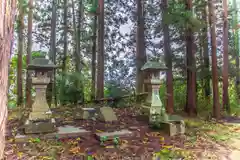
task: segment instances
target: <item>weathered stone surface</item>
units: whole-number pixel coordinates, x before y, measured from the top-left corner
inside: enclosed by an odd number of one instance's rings
[[[117,121],[118,120],[116,115],[111,107],[103,107],[99,108],[99,111],[97,112],[99,120],[107,122]]]
[[[95,133],[96,138],[99,140],[103,137],[106,137],[104,136],[108,137],[109,141],[110,140],[112,139],[116,136],[120,138],[129,137],[134,135],[133,132],[132,132],[128,130],[125,129],[123,130],[111,132],[105,132],[99,133]]]
[[[83,119],[88,120],[86,119],[91,119],[95,120],[96,109],[94,108],[79,108],[75,110],[75,111],[74,119]]]
[[[25,124],[25,132],[26,134],[41,133],[49,133],[54,132],[56,131],[56,127],[55,120],[53,119],[49,119],[51,120],[41,121],[37,121],[39,122],[27,120]]]
[[[50,81],[50,79],[51,78],[47,77],[47,73],[42,74],[40,71],[38,74],[37,72],[37,77],[34,77],[32,80],[33,85],[34,85],[36,90],[36,94],[34,102],[32,106],[32,111],[29,116],[29,120],[36,120],[43,119],[41,120],[50,119],[52,115],[52,114],[46,100],[46,91],[47,85]]]
[[[143,65],[142,70],[147,72],[151,75],[146,79],[144,81],[148,86],[148,96],[145,101],[146,102],[142,104],[141,111],[143,114],[148,116],[150,126],[156,129],[157,128],[164,128],[167,133],[171,136],[179,134],[184,134],[185,130],[185,125],[183,119],[179,116],[173,115],[175,116],[169,116],[166,112],[165,108],[162,103],[159,93],[160,87],[161,82],[160,71],[164,71],[168,69],[159,62],[153,62],[149,61]]]
[[[46,88],[50,81],[50,77],[48,77],[48,72],[53,70],[53,69],[57,67],[50,61],[49,60],[42,57],[40,58],[35,58],[32,62],[32,63],[28,65],[28,70],[33,70],[35,71],[35,75],[32,79],[32,83],[35,88],[36,92],[35,98],[34,102],[32,106],[32,111],[29,115],[29,117],[25,124],[25,133],[29,134],[36,133],[45,133],[57,131],[56,130],[55,120],[52,117],[52,112],[51,112],[46,99]]]
[[[164,130],[169,136],[173,136],[181,134],[184,134],[185,132],[185,125],[184,121],[173,121],[169,122],[169,121],[167,122],[162,122],[160,123],[160,127],[164,129]]]
[[[62,126],[57,128],[57,131],[53,133],[41,134],[31,134],[25,135],[17,134],[15,138],[15,141],[18,142],[27,142],[29,139],[34,138],[46,139],[63,138],[73,138],[81,136],[85,136],[91,134],[91,132],[84,129],[68,125],[64,126]]]

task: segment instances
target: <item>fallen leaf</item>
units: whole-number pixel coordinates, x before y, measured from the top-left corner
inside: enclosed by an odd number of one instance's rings
[[[128,141],[126,140],[121,140],[121,143],[124,144],[128,144]]]
[[[105,148],[116,148],[112,145],[108,145],[110,146],[105,146]]]
[[[173,146],[164,145],[163,148],[170,149],[174,148],[173,147]]]
[[[23,152],[18,152],[17,154],[18,158],[22,158],[23,154]]]
[[[160,141],[164,141],[166,139],[164,137],[160,136],[159,139]]]
[[[96,129],[96,132],[100,133],[105,132],[97,129]]]
[[[69,152],[73,154],[75,154],[80,153],[81,149],[80,147],[73,147],[69,149]]]

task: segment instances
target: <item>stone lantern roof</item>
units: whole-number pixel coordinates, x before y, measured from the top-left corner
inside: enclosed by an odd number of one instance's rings
[[[51,60],[41,57],[37,57],[39,58],[36,58],[32,60],[31,64],[28,65],[27,69],[30,70],[42,70],[49,71],[54,69],[58,67],[54,64],[53,64]]]
[[[155,61],[149,61],[145,63],[141,69],[143,71],[151,71],[149,72],[154,71],[165,71],[169,69],[163,64],[159,62]]]

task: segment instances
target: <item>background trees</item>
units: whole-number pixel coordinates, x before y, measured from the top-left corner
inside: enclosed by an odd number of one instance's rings
[[[238,22],[236,9],[230,10],[235,6],[225,0],[224,3],[213,2],[217,9],[211,8],[212,1],[203,1],[193,2],[189,0],[169,1],[128,1],[124,0],[114,1],[106,1],[103,8],[103,2],[99,0],[99,8],[96,14],[92,15],[87,11],[89,4],[86,0],[76,1],[40,1],[36,0],[32,8],[32,1],[19,1],[19,11],[15,37],[19,37],[14,46],[14,53],[11,59],[9,102],[10,106],[20,105],[22,100],[26,100],[30,106],[30,89],[29,72],[25,80],[22,73],[26,73],[26,66],[32,58],[41,54],[48,56],[53,62],[60,66],[52,78],[52,82],[49,87],[48,96],[49,103],[56,105],[60,104],[77,103],[92,99],[113,96],[121,96],[125,94],[140,93],[147,89],[143,87],[144,75],[139,68],[148,60],[159,60],[169,68],[165,76],[167,81],[163,85],[160,92],[165,101],[165,105],[169,113],[184,109],[189,115],[194,115],[198,112],[214,110],[215,117],[220,117],[220,106],[235,113],[238,105],[239,97],[235,96],[239,91],[235,84],[234,79],[238,85],[239,74],[238,45],[238,31],[236,27]],[[14,80],[16,74],[18,78],[16,84]],[[22,46],[27,43],[27,47]],[[27,94],[22,94],[23,90]],[[21,88],[23,83],[25,87]]]

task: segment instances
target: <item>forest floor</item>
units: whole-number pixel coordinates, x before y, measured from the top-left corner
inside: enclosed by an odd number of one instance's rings
[[[91,134],[87,136],[75,138],[46,140],[38,139],[33,139],[27,142],[15,143],[14,135],[15,135],[20,125],[19,112],[15,110],[9,111],[8,123],[7,142],[5,152],[6,160],[81,160],[83,156],[90,155],[98,160],[127,160],[133,159],[152,160],[154,153],[160,155],[165,156],[164,160],[179,159],[192,160],[190,159],[201,160],[209,159],[216,160],[238,160],[240,156],[240,119],[228,118],[220,123],[203,120],[199,118],[185,118],[186,128],[186,134],[183,136],[170,137],[160,131],[154,131],[149,129],[146,121],[138,118],[137,108],[130,108],[114,109],[120,121],[116,123],[105,123],[88,120],[73,121],[72,107],[63,107],[53,110],[58,126],[69,125],[80,126],[88,130],[92,133],[107,131],[114,131],[122,129],[128,129],[132,131],[135,136],[121,139],[119,145],[115,146],[110,144],[106,146],[102,147],[97,139]]]

